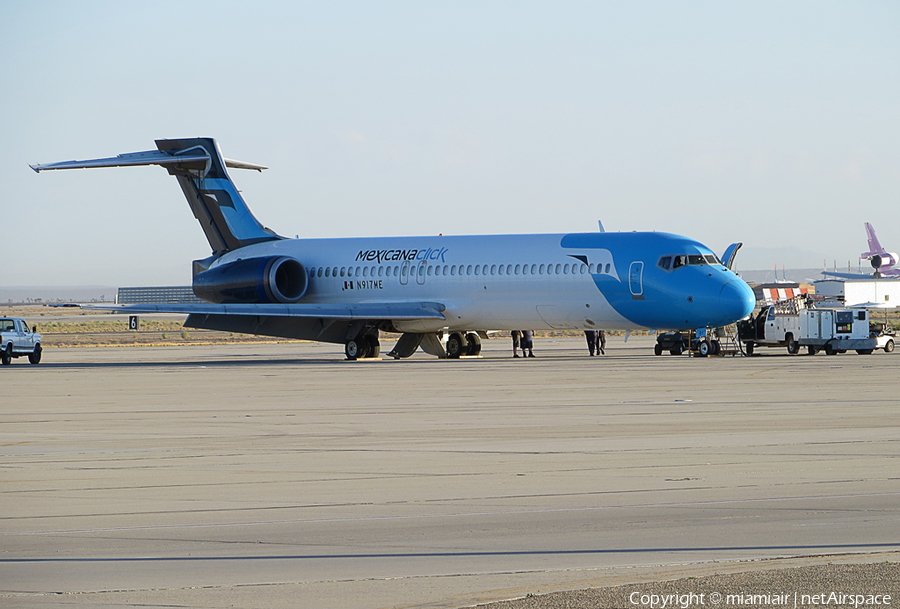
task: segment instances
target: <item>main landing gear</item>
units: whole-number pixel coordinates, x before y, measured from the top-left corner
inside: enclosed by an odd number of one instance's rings
[[[348,360],[353,360],[379,357],[380,353],[380,343],[377,331],[374,333],[369,333],[361,335],[349,340],[345,344],[345,354]]]
[[[476,356],[480,355],[481,349],[481,339],[478,334],[473,332],[464,333],[454,332],[447,338],[446,349],[447,358],[452,359],[456,359],[462,356]]]
[[[482,348],[481,337],[477,332],[455,332],[448,335],[445,347],[440,333],[404,333],[393,349],[387,355],[398,359],[409,357],[420,347],[427,353],[441,358],[452,359],[467,357],[479,356]],[[369,358],[376,358],[380,356],[380,346],[378,329],[370,328],[345,342],[345,355],[348,360],[355,360]]]

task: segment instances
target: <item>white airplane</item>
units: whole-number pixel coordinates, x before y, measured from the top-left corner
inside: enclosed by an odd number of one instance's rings
[[[700,242],[676,235],[656,232],[310,239],[287,239],[264,227],[253,215],[226,172],[226,167],[262,170],[266,167],[222,158],[216,141],[210,138],[156,140],[158,149],[108,158],[31,166],[36,172],[59,169],[159,165],[176,177],[212,248],[212,256],[193,262],[193,291],[205,304],[171,305],[125,305],[116,308],[128,313],[173,312],[189,314],[184,326],[344,344],[348,359],[379,355],[381,331],[402,334],[389,356],[408,357],[420,347],[427,353],[448,358],[478,354],[485,331],[520,329],[684,329],[725,326],[752,313],[756,301],[751,288]],[[729,263],[739,243],[725,252]]]
[[[893,278],[900,277],[900,269],[894,268],[900,261],[900,256],[895,252],[889,252],[882,247],[871,224],[866,221],[865,226],[869,250],[860,254],[860,260],[868,260],[874,270],[873,274],[831,271],[823,270],[822,274],[827,276],[848,279]]]

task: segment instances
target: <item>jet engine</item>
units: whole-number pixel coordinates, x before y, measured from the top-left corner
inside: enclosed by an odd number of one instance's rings
[[[284,256],[265,257],[244,259],[213,267],[194,276],[192,288],[194,293],[200,299],[215,303],[295,303],[303,297],[308,287],[308,276],[305,267],[296,259]]]
[[[897,264],[900,259],[897,253],[888,252],[883,255],[874,255],[869,259],[872,266],[875,270],[879,270],[882,266],[892,267]]]

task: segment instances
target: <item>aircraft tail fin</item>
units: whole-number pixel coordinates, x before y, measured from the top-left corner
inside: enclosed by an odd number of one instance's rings
[[[200,223],[215,256],[254,243],[282,239],[279,235],[264,226],[255,218],[226,172],[226,167],[263,171],[264,166],[226,159],[222,156],[214,138],[190,138],[186,139],[156,140],[157,150],[119,155],[109,158],[65,162],[30,166],[36,172],[60,169],[160,165],[177,179],[196,219]]]
[[[860,259],[869,259],[877,255],[881,255],[885,253],[885,251],[881,245],[875,233],[874,229],[870,223],[866,222],[865,227],[867,235],[869,251],[861,254]]]

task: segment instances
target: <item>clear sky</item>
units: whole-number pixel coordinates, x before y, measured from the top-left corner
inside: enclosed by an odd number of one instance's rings
[[[608,230],[660,230],[692,236],[720,252],[733,240],[746,243],[738,268],[840,265],[865,251],[864,221],[871,221],[887,248],[900,250],[900,2],[598,2],[409,2],[41,1],[0,0],[0,199],[3,260],[0,285],[154,285],[190,283],[190,260],[207,256],[210,250],[175,180],[159,167],[33,173],[27,165],[154,149],[154,138],[215,136],[225,156],[270,166],[266,172],[230,171],[259,220],[285,236],[313,237],[594,231],[600,218]]]

